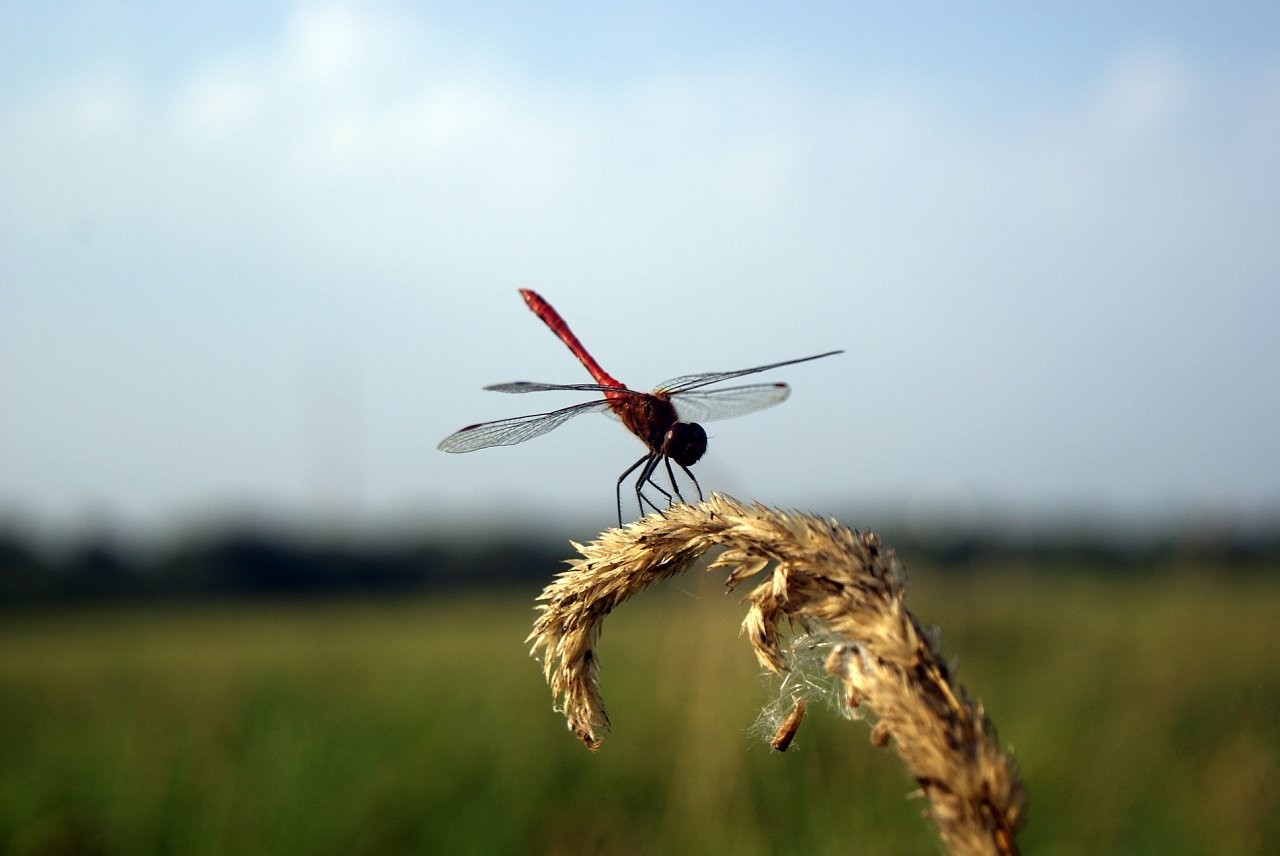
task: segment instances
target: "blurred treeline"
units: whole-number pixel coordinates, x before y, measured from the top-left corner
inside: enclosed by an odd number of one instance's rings
[[[256,526],[233,527],[175,538],[164,544],[139,547],[108,535],[83,536],[52,544],[16,527],[0,524],[0,604],[15,605],[80,601],[178,598],[396,594],[439,588],[475,588],[513,585],[540,588],[571,554],[566,540],[513,532],[327,538]],[[952,533],[921,533],[918,528],[888,526],[878,530],[909,567],[924,565],[957,573],[993,567],[1043,572],[1088,570],[1109,575],[1162,573],[1180,567],[1212,567],[1240,575],[1272,571],[1280,566],[1280,526],[1243,532],[1222,527],[1209,531],[1180,527],[1118,535],[1082,528],[1011,535],[994,531],[957,537]]]
[[[505,538],[448,540],[443,538],[361,540],[350,538],[327,540],[281,532],[248,529],[176,539],[169,545],[138,547],[104,536],[79,538],[73,543],[49,545],[11,530],[0,529],[0,604],[160,598],[249,597],[401,593],[434,587],[495,586],[547,575],[547,569],[564,560],[566,548]]]

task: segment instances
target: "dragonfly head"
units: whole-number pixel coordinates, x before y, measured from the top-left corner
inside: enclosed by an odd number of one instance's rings
[[[667,431],[662,441],[661,453],[682,466],[687,467],[698,461],[707,450],[707,434],[700,424],[689,422],[676,422]]]

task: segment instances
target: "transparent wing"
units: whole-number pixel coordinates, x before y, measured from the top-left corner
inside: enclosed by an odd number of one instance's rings
[[[467,426],[442,440],[438,445],[438,450],[454,453],[468,452],[495,446],[518,444],[549,432],[577,415],[608,409],[608,401],[600,400],[575,405],[551,412],[488,422]]]
[[[627,388],[607,386],[596,384],[553,384],[536,382],[519,381],[492,385],[482,387],[487,391],[494,391],[506,393],[523,393],[543,391],[583,391],[606,392],[635,392]]]
[[[695,374],[677,377],[660,384],[655,391],[673,393],[689,390],[751,374],[843,353],[842,349],[806,357],[783,361],[741,370]]]
[[[784,383],[758,384],[704,391],[690,391],[671,395],[670,400],[682,422],[702,422],[739,416],[781,403],[790,395],[790,387]]]

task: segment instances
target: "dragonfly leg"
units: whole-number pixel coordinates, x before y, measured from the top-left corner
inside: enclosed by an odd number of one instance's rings
[[[624,481],[638,468],[651,462],[654,453],[650,453],[643,456],[625,470],[619,477],[617,481],[615,493],[617,506],[618,522],[619,527],[623,526],[621,504],[621,487]],[[642,515],[644,510],[642,502],[640,508]],[[641,483],[644,478],[644,473],[642,473],[640,479]],[[637,486],[637,495],[639,498],[639,489]]]
[[[665,457],[655,451],[649,457],[646,464],[636,482],[636,493],[642,515],[646,503],[655,511],[661,514],[663,509],[647,497],[643,491],[646,484],[651,486],[664,496],[669,504],[672,500],[672,495],[655,482],[653,480],[653,475],[659,463]]]
[[[680,464],[681,468],[693,483],[698,494],[699,501],[703,501],[704,498],[698,481],[688,466]]]
[[[675,495],[683,504],[688,502],[680,491],[671,466],[671,459],[668,455],[665,459],[666,470]],[[680,464],[681,468],[691,479],[699,491],[699,500],[702,499],[701,492],[696,480],[687,466]]]

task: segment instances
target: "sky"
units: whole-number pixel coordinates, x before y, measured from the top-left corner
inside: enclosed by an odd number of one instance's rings
[[[322,527],[550,520],[614,521],[614,481],[643,449],[617,422],[587,414],[530,443],[454,456],[436,450],[438,440],[466,424],[559,408],[583,399],[566,393],[506,396],[481,387],[511,380],[587,383],[585,371],[525,307],[515,290],[533,287],[554,304],[608,371],[637,389],[692,372],[735,369],[842,348],[846,354],[760,376],[793,385],[783,406],[708,426],[711,450],[695,469],[703,487],[778,506],[968,518],[991,509],[1043,518],[1275,520],[1280,510],[1280,13],[1275,3],[866,4],[860,3],[69,3],[0,5],[0,522],[69,530],[103,526],[150,534],[245,514]]]

